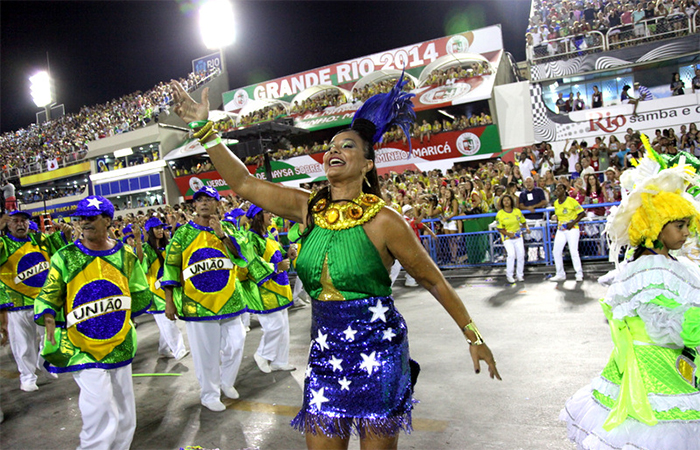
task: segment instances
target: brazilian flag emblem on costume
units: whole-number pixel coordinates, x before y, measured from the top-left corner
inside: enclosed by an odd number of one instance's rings
[[[185,295],[203,307],[215,314],[219,313],[233,295],[235,288],[235,267],[222,245],[221,241],[212,233],[200,232],[197,236],[183,251],[182,278],[182,283]],[[187,315],[191,311],[182,311]]]
[[[8,259],[0,273],[0,279],[8,288],[17,292],[28,298],[36,298],[44,284],[50,266],[48,254],[43,251],[39,251],[39,248],[31,242],[27,242],[13,253]]]
[[[124,274],[110,263],[100,258],[95,258],[67,284],[66,324],[68,336],[73,344],[91,355],[97,360],[101,360],[125,340],[131,328],[131,297],[129,287],[129,281]]]

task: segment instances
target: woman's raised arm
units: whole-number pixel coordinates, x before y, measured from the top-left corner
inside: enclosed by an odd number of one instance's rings
[[[292,188],[262,180],[250,174],[246,166],[222,143],[206,149],[216,169],[232,190],[241,197],[256,204],[265,210],[287,219],[301,223],[305,223],[308,207],[309,192],[302,189]],[[208,87],[202,90],[202,102],[197,104],[178,81],[171,81],[175,103],[173,109],[176,114],[187,123],[195,121],[207,121],[209,112]],[[215,139],[213,135],[208,141]]]

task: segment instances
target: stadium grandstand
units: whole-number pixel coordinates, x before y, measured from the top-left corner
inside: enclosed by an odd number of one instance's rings
[[[700,156],[698,96],[698,42],[697,2],[653,3],[653,17],[634,12],[649,9],[649,3],[534,1],[526,39],[528,80],[523,80],[503,48],[499,27],[490,27],[426,42],[232,90],[218,71],[186,77],[180,80],[195,97],[205,85],[212,89],[212,119],[232,151],[239,153],[253,175],[313,190],[323,186],[322,156],[335,132],[347,126],[353,114],[369,96],[392,89],[402,72],[397,67],[405,66],[406,90],[415,94],[416,120],[407,137],[399,129],[389,129],[377,149],[377,163],[385,200],[400,213],[410,205],[416,220],[427,224],[437,235],[436,240],[426,233],[420,238],[441,268],[505,264],[505,251],[494,221],[502,196],[510,194],[525,208],[529,192],[528,178],[543,192],[548,205],[526,214],[531,232],[526,238],[528,263],[552,264],[552,237],[557,225],[550,218],[556,183],[565,183],[570,195],[587,209],[579,251],[584,259],[607,259],[607,245],[601,234],[609,208],[620,200],[620,175],[643,155],[639,132],[646,133],[657,152],[674,154],[682,150]],[[42,225],[69,214],[78,200],[92,193],[111,198],[117,209],[117,235],[121,226],[155,214],[174,226],[192,216],[191,194],[203,185],[215,187],[227,200],[230,208],[245,206],[225,184],[204,151],[170,111],[169,85],[160,83],[146,93],[136,92],[102,105],[84,107],[77,113],[1,136],[4,179],[16,184],[19,207],[30,211]],[[261,139],[243,154],[238,137],[276,128],[304,131]],[[683,12],[684,21],[659,14],[670,9]],[[359,61],[376,60],[373,70],[358,71]],[[322,80],[324,72],[333,70],[338,75],[332,80]],[[390,56],[397,59],[394,67],[382,67]],[[629,10],[636,18],[627,30]],[[407,66],[400,58],[402,50],[409,59]],[[641,99],[644,89],[654,97]],[[616,25],[615,15],[625,16]]]

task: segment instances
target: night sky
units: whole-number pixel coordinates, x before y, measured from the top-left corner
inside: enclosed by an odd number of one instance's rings
[[[138,90],[147,91],[159,82],[185,76],[191,69],[191,60],[213,52],[204,47],[199,36],[196,9],[198,1],[51,1],[4,1],[0,3],[0,51],[1,85],[0,128],[2,132],[23,128],[35,120],[36,107],[30,97],[28,77],[37,71],[46,69],[48,52],[51,74],[55,81],[57,101],[66,105],[66,113],[75,113],[84,105],[96,105]],[[225,51],[231,89],[415,43],[494,24],[502,24],[505,49],[513,54],[517,62],[524,59],[524,37],[530,6],[530,0],[492,0],[434,1],[295,1],[233,1],[237,41]]]

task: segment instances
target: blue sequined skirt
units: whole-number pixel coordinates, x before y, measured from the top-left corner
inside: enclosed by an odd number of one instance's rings
[[[303,407],[291,425],[302,432],[321,433],[325,435],[346,437],[353,433],[363,436],[367,433],[375,435],[394,435],[401,430],[411,432],[412,386],[406,323],[395,308],[392,297],[373,297],[358,300],[342,301],[312,301],[311,345],[305,378]]]

